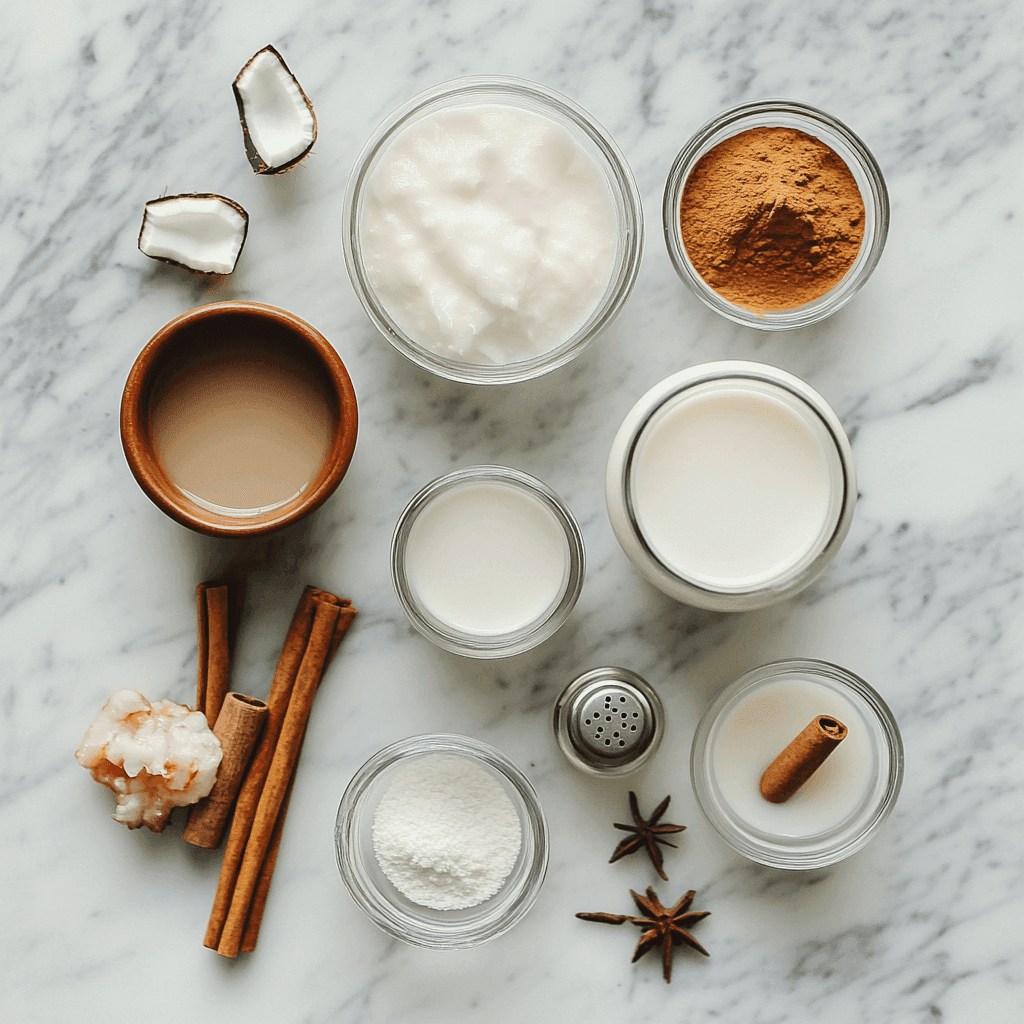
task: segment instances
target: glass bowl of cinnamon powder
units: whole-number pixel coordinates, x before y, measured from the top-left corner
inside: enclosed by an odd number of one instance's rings
[[[733,107],[706,123],[680,151],[668,176],[662,210],[666,242],[675,270],[706,305],[734,322],[764,330],[787,330],[816,323],[840,309],[864,285],[882,254],[889,223],[889,200],[881,170],[867,147],[850,129],[825,112],[794,100],[769,99]]]

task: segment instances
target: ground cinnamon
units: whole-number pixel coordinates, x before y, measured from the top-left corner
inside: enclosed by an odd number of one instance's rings
[[[819,715],[804,728],[771,763],[763,774],[760,783],[760,792],[765,799],[773,803],[783,803],[790,799],[811,777],[847,735],[847,727],[835,717]]]
[[[862,195],[846,162],[825,143],[801,131],[783,127],[763,127],[746,130],[718,144],[700,159],[685,182],[680,208],[680,225],[685,252],[699,275],[725,300],[757,312],[793,309],[817,299],[836,285],[852,266],[863,240],[865,213]]]

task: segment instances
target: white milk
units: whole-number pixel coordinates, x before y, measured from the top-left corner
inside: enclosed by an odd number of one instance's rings
[[[839,825],[859,808],[871,792],[878,769],[872,726],[854,703],[828,687],[807,679],[782,679],[757,690],[724,715],[709,740],[711,770],[722,797],[736,815],[750,826],[776,836],[803,837],[819,834]],[[810,779],[785,803],[773,804],[760,795],[760,778],[773,759],[818,715],[831,715],[847,726],[848,734]]]
[[[419,603],[440,621],[468,634],[495,635],[510,633],[542,618],[561,597],[569,569],[569,546],[563,529],[553,513],[538,499],[513,486],[499,482],[485,481],[464,483],[430,501],[412,523],[405,549],[405,567],[410,586]]]
[[[708,587],[750,587],[765,584],[812,559],[832,535],[842,508],[842,466],[831,435],[813,411],[783,389],[759,382],[720,380],[687,389],[656,412],[639,439],[633,463],[631,495],[638,525],[646,542],[673,571]]]
[[[411,122],[384,148],[367,175],[359,230],[362,256],[369,280],[384,308],[409,339],[439,355],[476,364],[502,364],[534,357],[567,341],[584,324],[604,298],[614,268],[617,245],[617,208],[605,174],[569,130],[541,114],[500,103],[452,106]]]

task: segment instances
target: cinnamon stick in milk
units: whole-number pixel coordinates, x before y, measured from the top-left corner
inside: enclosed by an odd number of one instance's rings
[[[847,736],[847,727],[834,717],[821,715],[811,721],[768,766],[760,780],[760,791],[763,797],[773,803],[783,803],[790,799],[824,762],[836,747]]]
[[[299,602],[278,661],[269,697],[267,725],[239,793],[204,945],[230,956],[237,955],[241,932],[255,886],[252,862],[258,858],[257,873],[261,870],[270,839],[265,835],[270,810],[276,798],[280,812],[280,798],[290,779],[298,753],[295,732],[300,744],[317,685],[345,631],[337,629],[339,617],[344,618],[346,629],[356,614],[349,601],[313,587],[307,587]],[[238,896],[231,934],[221,947],[226,924],[236,899],[237,884],[247,855],[249,860],[246,879]],[[265,787],[270,781],[275,762],[279,764],[272,789],[277,796],[269,795],[262,814],[259,835],[254,830]],[[292,707],[299,676],[304,675],[302,691]],[[284,728],[290,712],[292,721],[289,736],[283,739]],[[280,775],[288,762],[291,767],[282,787]],[[279,740],[284,742],[282,761],[277,758]],[[314,640],[314,627],[318,614],[321,620]],[[250,839],[255,840],[250,851]]]
[[[223,756],[214,786],[209,795],[191,807],[183,838],[191,844],[208,850],[219,846],[226,823],[254,749],[261,733],[268,711],[267,704],[262,701],[236,693],[228,692],[212,731],[222,743]]]
[[[197,584],[196,590],[198,629],[198,659],[196,709],[204,713],[211,728],[215,725],[229,686],[228,585],[220,580]]]

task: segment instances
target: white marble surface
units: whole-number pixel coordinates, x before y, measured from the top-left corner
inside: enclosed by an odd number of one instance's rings
[[[446,1021],[717,1020],[743,1023],[1016,1021],[1024,1000],[1024,758],[1021,754],[1024,437],[1021,291],[1024,7],[1017,3],[589,3],[241,2],[5,2],[0,17],[0,118],[7,144],[0,170],[0,680],[2,691],[3,1020],[8,1021]],[[353,297],[341,258],[342,193],[357,150],[381,117],[415,91],[468,72],[530,77],[573,97],[610,130],[631,162],[644,198],[649,242],[637,287],[621,318],[581,359],[535,383],[485,391],[447,384],[413,368],[376,335]],[[643,390],[673,370],[721,356],[761,359],[802,375],[834,405],[852,437],[862,494],[850,537],[831,569],[802,597],[763,612],[731,617],[690,611],[644,585],[616,546],[602,506],[602,468],[617,422]],[[308,581],[352,596],[362,613],[325,681],[315,708],[258,952],[228,963],[201,946],[219,858],[185,846],[179,820],[160,837],[110,822],[111,799],[71,758],[87,725],[111,689],[126,685],[186,702],[193,691],[196,650],[192,588],[230,565],[249,573],[249,602],[236,663],[235,687],[262,695],[300,587]],[[352,372],[361,404],[361,440],[348,478],[318,515],[280,535],[248,545],[205,539],[176,526],[147,501],[127,471],[116,429],[121,386],[137,351],[158,327],[184,309],[227,296],[266,301],[294,310],[331,338]],[[699,124],[728,105],[769,95],[790,95],[830,110],[866,139],[885,171],[894,209],[887,250],[871,282],[841,314],[816,328],[774,337],[733,326],[705,310],[673,274],[660,235],[660,192],[673,155]],[[473,951],[431,954],[385,938],[351,903],[335,867],[331,836],[336,805],[350,775],[377,748],[406,734],[460,731],[500,746],[531,776],[550,819],[553,857],[536,907],[511,934]],[[871,846],[833,870],[788,875],[747,864],[719,841],[694,804],[687,768],[691,732],[711,696],[742,670],[784,656],[824,657],[862,674],[884,694],[901,722],[908,763],[901,802]],[[407,626],[390,587],[387,556],[393,521],[419,485],[446,470],[488,460],[534,472],[562,494],[580,518],[589,552],[588,583],[567,627],[537,651],[498,665],[465,661],[437,651]],[[664,749],[641,775],[611,785],[573,772],[555,746],[547,720],[556,693],[578,670],[613,662],[641,671],[662,693],[671,721]],[[666,900],[693,886],[710,961],[682,950],[666,987],[654,954],[630,966],[633,934],[575,920],[575,910],[628,911],[628,890],[659,881],[639,857],[607,865],[632,786],[646,807],[671,792],[670,819],[690,826],[657,888]],[[270,41],[282,51],[317,107],[321,136],[309,161],[279,180],[253,176],[245,159],[229,83],[248,56]],[[236,274],[212,287],[136,251],[143,202],[165,191],[222,191],[248,208],[252,228]]]

